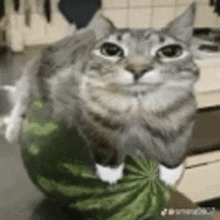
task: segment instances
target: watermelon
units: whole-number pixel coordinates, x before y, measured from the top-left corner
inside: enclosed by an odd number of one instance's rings
[[[86,147],[86,143],[83,138],[79,135],[76,128],[69,128],[58,119],[51,116],[51,107],[48,103],[44,103],[40,97],[33,97],[27,114],[23,121],[21,140],[22,158],[26,169],[29,176],[32,181],[47,197],[62,203],[67,206],[78,210],[102,220],[117,220],[121,219],[132,220],[147,219],[157,215],[168,203],[171,190],[176,190],[172,187],[167,185],[160,180],[158,176],[158,164],[148,159],[144,159],[137,155],[127,156],[125,163],[124,178],[113,185],[108,184],[96,178],[95,174],[94,167],[89,158],[89,153]]]

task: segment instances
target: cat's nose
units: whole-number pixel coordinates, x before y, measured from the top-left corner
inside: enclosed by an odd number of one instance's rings
[[[145,74],[153,69],[152,66],[146,65],[139,65],[129,64],[131,65],[127,65],[125,69],[130,72],[134,75],[134,79],[137,80]]]

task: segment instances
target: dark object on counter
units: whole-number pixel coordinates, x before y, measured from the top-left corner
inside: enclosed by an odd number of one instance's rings
[[[25,22],[26,26],[30,26],[31,20],[31,12],[30,5],[27,9],[26,7],[25,14]]]
[[[219,43],[220,41],[220,28],[195,28],[193,31],[193,36],[200,38],[207,41],[215,43]]]
[[[194,28],[193,32],[193,36],[197,36],[202,34],[206,34],[207,35],[211,32],[211,28]]]
[[[76,26],[79,28],[85,27],[89,22],[95,13],[101,6],[101,0],[61,0],[59,4],[59,8],[65,17],[70,23],[74,23],[75,21]]]
[[[215,42],[220,42],[220,36],[216,36],[214,39]]]
[[[220,0],[216,0],[215,5],[215,11],[213,12],[216,12],[219,17],[220,15]]]
[[[20,5],[20,0],[14,0],[14,9],[17,13],[19,11]],[[2,0],[1,2],[3,2]]]
[[[44,13],[48,23],[49,22],[51,21],[51,4],[50,0],[45,0],[44,3]]]
[[[5,14],[5,10],[6,12],[5,7],[4,1],[0,1],[0,20]]]
[[[3,54],[3,56],[9,52],[10,52],[10,48],[9,47],[5,45],[1,45],[0,48],[0,56],[2,56]]]
[[[220,198],[213,198],[215,199],[203,201],[198,203],[199,206],[202,207],[206,208],[209,207],[215,207],[215,209],[220,210]]]
[[[220,0],[210,0],[209,3],[210,6],[214,6],[214,12],[217,13],[218,16],[220,16]]]
[[[219,50],[218,46],[214,44],[201,44],[198,49],[203,51],[214,52],[218,52]]]

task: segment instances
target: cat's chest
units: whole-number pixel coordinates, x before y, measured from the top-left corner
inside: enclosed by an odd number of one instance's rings
[[[128,127],[145,123],[148,119],[152,118],[152,113],[150,110],[150,103],[148,103],[148,99],[144,97],[133,96],[126,94],[111,93],[104,91],[95,90],[88,91],[84,97],[85,106],[84,110],[91,120],[100,124],[114,124],[119,126]]]
[[[174,113],[175,114],[170,115],[167,109],[174,103],[176,103],[178,99],[177,93],[167,94],[166,90],[164,91],[163,89],[147,93],[131,94],[124,92],[122,88],[121,91],[113,90],[116,92],[110,92],[102,87],[87,87],[82,92],[81,90],[81,95],[84,101],[84,111],[91,121],[99,127],[114,130],[117,128],[124,128],[129,129],[132,127],[137,126],[138,127],[147,125],[157,130],[159,129],[174,130],[178,129],[184,117],[178,117],[178,114]],[[160,117],[161,113],[163,113],[163,117]]]
[[[91,110],[96,112],[100,114],[100,115],[104,115],[112,117],[116,117],[127,118],[126,120],[134,118],[137,118],[140,113],[142,110],[140,98],[133,94],[131,94],[127,91],[123,90],[123,88],[113,88],[115,89],[110,91],[107,89],[99,88],[95,87],[97,88],[89,88],[85,91],[84,98],[86,106]]]
[[[119,86],[114,86],[116,87],[110,89],[102,86],[103,85],[93,87],[88,85],[83,85],[80,92],[82,100],[84,101],[86,108],[103,115],[104,114],[112,113],[118,116],[122,115],[130,117],[134,116],[135,117],[148,114],[154,113],[158,111],[165,110],[169,104],[175,101],[170,99],[173,99],[164,95],[166,91],[161,90],[155,91],[148,91],[145,89],[142,93],[141,87],[139,87],[140,91],[136,92],[130,91]]]

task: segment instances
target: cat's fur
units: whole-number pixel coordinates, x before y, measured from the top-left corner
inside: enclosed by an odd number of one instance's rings
[[[198,68],[193,60],[193,56],[189,47],[192,34],[195,10],[196,4],[192,4],[183,14],[161,30],[147,29],[116,29],[112,23],[98,14],[93,19],[86,29],[80,30],[73,36],[64,39],[50,46],[32,61],[28,65],[17,87],[17,102],[11,114],[6,133],[6,138],[10,141],[17,140],[20,130],[22,117],[26,112],[31,96],[42,95],[45,100],[53,104],[53,115],[59,118],[70,126],[76,126],[91,144],[95,159],[98,177],[107,182],[114,183],[122,177],[125,155],[138,153],[143,154],[156,161],[160,162],[161,179],[167,183],[175,183],[183,171],[183,163],[191,137],[196,113],[196,103],[193,92],[194,85],[198,78]],[[168,45],[176,45],[182,48],[182,54],[171,58],[158,51]],[[106,49],[103,45],[104,42],[112,43],[122,48],[117,55],[109,56],[108,45],[106,55]]]

